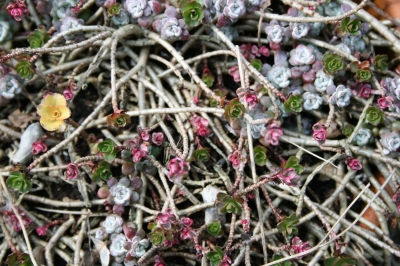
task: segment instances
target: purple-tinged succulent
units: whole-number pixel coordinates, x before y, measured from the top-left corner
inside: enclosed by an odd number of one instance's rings
[[[223,10],[223,14],[227,17],[233,22],[236,22],[239,18],[241,16],[245,14],[246,13],[246,9],[245,4],[243,0],[227,0],[226,3],[226,5]]]
[[[190,169],[190,164],[178,157],[169,161],[169,162],[167,166],[169,170],[168,177],[171,182],[173,182],[180,181],[180,180],[183,176],[187,175]]]
[[[279,179],[285,184],[289,186],[297,186],[301,178],[300,175],[299,176],[294,168],[290,168],[288,169],[282,169],[281,173],[280,171],[279,174]]]
[[[156,220],[161,227],[167,230],[171,230],[173,223],[174,225],[177,220],[176,217],[173,212],[172,209],[168,208],[165,212],[161,212],[157,214],[156,219]]]
[[[308,35],[308,30],[309,32],[310,27],[308,23],[296,22],[291,22],[289,25],[290,31],[291,29],[291,34],[294,39],[300,39]]]
[[[0,78],[0,98],[11,99],[21,92],[21,88],[22,86],[19,77],[13,74],[9,73],[4,76],[5,77]]]
[[[132,15],[133,18],[139,18],[143,16],[150,16],[151,14],[151,10],[150,6],[147,5],[147,1],[145,0],[127,0],[124,4],[124,6],[128,12]]]
[[[77,4],[78,0],[54,0],[52,9],[50,13],[53,19],[53,23],[65,17],[68,10],[75,6]]]
[[[351,35],[349,36],[345,36],[343,39],[343,43],[345,44],[351,49],[352,53],[357,52],[363,52],[367,51],[366,43],[365,42],[362,37],[355,36],[351,36]]]
[[[348,156],[345,160],[345,162],[349,167],[351,170],[355,171],[360,170],[362,169],[362,165],[358,159]]]
[[[161,146],[163,142],[164,138],[164,134],[161,132],[153,132],[152,135],[152,143],[158,146]]]
[[[264,140],[271,145],[275,146],[279,144],[279,139],[282,135],[283,137],[283,131],[277,123],[271,123],[267,128],[263,128],[261,132],[261,135],[264,136]]]
[[[394,98],[391,96],[383,96],[377,100],[378,104],[381,109],[385,109],[393,106]]]
[[[124,234],[118,234],[113,238],[109,249],[110,251],[111,256],[116,257],[118,261],[122,262],[124,256],[126,255],[127,251],[124,246],[125,242],[126,242],[126,238]],[[120,258],[117,257],[122,257],[122,261]]]
[[[268,71],[267,76],[268,80],[274,85],[280,88],[284,88],[288,87],[290,83],[291,73],[288,67],[279,65],[275,65]]]
[[[353,91],[353,95],[364,98],[368,99],[370,97],[372,89],[370,84],[366,83],[362,83],[358,82],[351,87]]]
[[[296,48],[291,50],[290,55],[290,57],[289,61],[291,65],[296,66],[309,65],[314,63],[315,61],[314,50],[312,46],[306,46],[302,44],[301,44],[296,47]]]
[[[286,27],[281,26],[276,20],[271,20],[270,24],[267,25],[264,29],[267,35],[267,39],[271,42],[279,44],[279,43],[287,41],[288,38],[290,33],[290,29]]]
[[[386,155],[399,149],[400,147],[400,134],[396,132],[389,132],[381,135],[380,143],[384,149],[383,150],[384,154]]]
[[[148,239],[141,239],[143,238],[137,234],[140,232],[140,229],[132,239],[125,242],[124,247],[127,251],[128,252],[127,257],[128,261],[132,258],[139,258],[143,256],[145,254],[146,250],[150,243]],[[144,236],[144,232],[143,230],[143,234]]]
[[[365,128],[360,128],[355,135],[353,141],[355,143],[359,146],[363,146],[367,145],[372,135],[371,131],[369,129]]]
[[[326,91],[327,87],[330,86],[334,86],[333,80],[333,76],[327,74],[322,70],[320,70],[316,72],[316,78],[314,82],[315,89],[319,92],[323,92]]]
[[[102,222],[102,226],[107,234],[117,234],[121,232],[122,232],[123,219],[118,215],[114,214],[111,214],[106,217],[106,219]]]
[[[399,101],[400,99],[400,78],[398,77],[393,78],[385,77],[380,82],[381,86],[386,90],[393,94]]]
[[[0,43],[7,40],[11,39],[12,36],[11,33],[10,23],[6,21],[0,21]]]
[[[334,93],[332,95],[329,100],[331,104],[335,104],[340,107],[344,107],[349,105],[350,104],[351,96],[352,95],[351,90],[343,85],[338,85]]]
[[[303,105],[304,109],[309,110],[318,110],[320,106],[323,102],[323,99],[318,94],[309,92],[305,92],[303,95]]]
[[[177,39],[184,40],[188,38],[189,37],[189,33],[186,28],[186,26],[183,20],[182,19],[170,18],[164,18],[161,20],[157,20],[153,22],[153,28],[157,30],[160,34],[163,39],[168,40],[172,40]]]
[[[255,120],[260,119],[265,119],[270,118],[267,113],[263,112],[261,106],[257,105],[256,107],[250,110],[249,114],[251,118]],[[261,136],[261,132],[264,127],[265,127],[264,124],[250,124],[251,133],[254,139],[259,139]]]
[[[111,20],[111,24],[114,26],[119,27],[124,26],[130,23],[130,14],[126,9],[122,8],[119,14],[115,16],[112,16]]]
[[[57,32],[62,33],[72,29],[77,28],[83,25],[84,25],[84,21],[81,19],[77,18],[75,13],[69,10],[68,10],[62,19],[54,24],[56,29],[57,29]],[[67,40],[71,40],[80,36],[84,36],[81,34],[70,34],[63,37]]]
[[[133,202],[137,201],[139,197],[138,193],[136,192],[132,186],[132,181],[125,177],[120,179],[118,183],[116,183],[110,187],[110,194],[108,198],[108,202],[111,204],[121,205],[126,206]]]

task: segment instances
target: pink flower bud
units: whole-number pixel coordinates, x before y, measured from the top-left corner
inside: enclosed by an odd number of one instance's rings
[[[152,140],[153,144],[158,145],[156,146],[161,146],[163,142],[164,136],[165,135],[161,132],[154,132],[152,135]]]
[[[66,171],[66,180],[74,179],[78,177],[79,175],[79,168],[77,164],[73,163],[69,163],[67,168]]]
[[[392,106],[394,100],[392,96],[386,96],[388,97],[383,96],[377,100],[378,104],[381,109],[385,109]]]
[[[259,53],[264,56],[267,57],[271,56],[270,55],[269,49],[265,46],[264,45],[259,48]]]
[[[326,130],[325,126],[319,123],[315,124],[314,124],[312,128],[314,132],[313,134],[313,138],[317,141],[321,143],[323,143],[326,139]]]
[[[63,92],[63,94],[66,100],[70,100],[74,97],[74,93],[69,89],[65,89]]]
[[[47,227],[45,226],[41,227],[37,227],[35,228],[36,232],[39,236],[45,236],[47,233]]]
[[[41,153],[43,153],[47,151],[48,150],[48,146],[41,140],[40,140],[38,141],[37,141],[32,144],[32,148],[31,150],[32,154],[37,155]]]
[[[345,162],[349,167],[351,170],[355,171],[360,170],[362,169],[362,165],[358,159],[350,157],[347,157],[345,161]]]

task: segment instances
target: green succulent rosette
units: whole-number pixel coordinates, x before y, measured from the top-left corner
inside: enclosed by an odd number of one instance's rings
[[[240,205],[244,202],[243,201],[241,198],[237,197],[232,197],[224,193],[218,193],[217,197],[218,201],[225,203],[222,207],[221,210],[222,213],[226,213],[241,214],[242,210],[242,206]]]
[[[215,221],[214,221],[208,225],[207,226],[207,232],[211,235],[215,237],[221,236],[223,234],[221,222],[217,220]]]
[[[97,182],[101,180],[107,181],[110,177],[111,179],[112,174],[109,163],[108,163],[104,161],[99,164],[97,169],[93,175],[93,180]]]
[[[229,102],[225,108],[224,116],[226,120],[228,120],[238,118],[242,116],[245,112],[245,108],[243,104],[241,104],[238,98],[234,98]]]
[[[384,54],[382,55],[376,55],[373,61],[374,61],[374,66],[376,70],[385,71],[388,69],[388,55]]]
[[[355,77],[358,82],[367,82],[371,80],[373,76],[372,72],[368,69],[360,69],[356,71],[356,77]]]
[[[43,26],[42,26],[37,29],[31,34],[29,35],[27,39],[30,45],[30,48],[34,49],[35,48],[41,48],[46,43],[50,40],[50,36],[48,34],[46,30]]]
[[[117,146],[111,139],[106,139],[98,144],[98,148],[100,152],[104,155],[106,160],[109,162],[111,162],[116,156],[118,151]]]
[[[193,158],[194,158],[198,161],[205,162],[209,160],[210,159],[210,155],[209,150],[208,148],[202,148],[195,150],[193,153]]]
[[[297,174],[301,174],[303,171],[303,166],[299,164],[299,160],[298,158],[294,156],[290,156],[286,162],[285,167],[287,169],[291,168],[295,169],[295,170]]]
[[[182,17],[183,17],[185,24],[189,27],[194,27],[200,24],[204,16],[204,12],[202,10],[202,4],[196,1],[182,1],[181,6]]]
[[[26,175],[22,173],[17,171],[13,171],[15,172],[11,172],[6,182],[8,187],[21,192],[21,193],[25,193],[29,192],[32,186],[31,181],[24,176]]]
[[[384,121],[384,115],[383,111],[375,107],[369,107],[366,111],[365,122],[370,124],[374,126],[376,126],[380,123]]]
[[[218,246],[215,246],[215,251],[211,251],[207,253],[207,257],[210,261],[211,262],[211,266],[218,266],[221,262],[223,258],[224,254],[222,248]]]
[[[118,16],[120,13],[122,9],[122,5],[118,3],[111,5],[107,10],[107,12],[110,17],[114,16]]]
[[[34,76],[35,72],[35,70],[32,65],[28,60],[24,59],[20,61],[19,61],[15,67],[15,69],[17,72],[21,77],[26,79],[29,80]]]
[[[346,64],[343,59],[343,58],[336,54],[333,54],[328,52],[323,56],[322,61],[324,67],[324,71],[329,74],[332,75],[333,75],[339,71],[340,71],[346,68]]]
[[[298,113],[302,111],[303,100],[302,95],[294,95],[292,94],[284,103],[284,109],[286,113],[292,113],[290,112]]]
[[[255,163],[260,166],[265,166],[265,165],[267,161],[267,149],[264,147],[259,145],[255,147],[254,148],[254,155]]]

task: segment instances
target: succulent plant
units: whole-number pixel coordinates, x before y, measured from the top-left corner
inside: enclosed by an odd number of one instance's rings
[[[340,107],[344,107],[349,105],[350,104],[351,96],[352,95],[351,90],[343,85],[338,85],[335,91],[329,99],[331,104],[335,104]]]
[[[6,99],[11,99],[21,92],[22,87],[21,82],[18,76],[17,76],[13,74],[9,73],[0,78],[0,97],[2,97]]]
[[[66,16],[67,10],[72,8],[73,7],[77,4],[78,0],[54,0],[53,2],[53,6],[50,12],[50,16],[51,15],[53,19],[53,23],[57,21],[58,21]]]

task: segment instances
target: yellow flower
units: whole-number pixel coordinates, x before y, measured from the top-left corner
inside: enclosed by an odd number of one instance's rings
[[[47,95],[47,97],[42,100],[41,104],[37,107],[37,112],[41,117],[40,122],[43,128],[48,131],[55,131],[63,124],[64,120],[71,116],[71,112],[67,105],[66,99],[63,95],[56,93]]]

